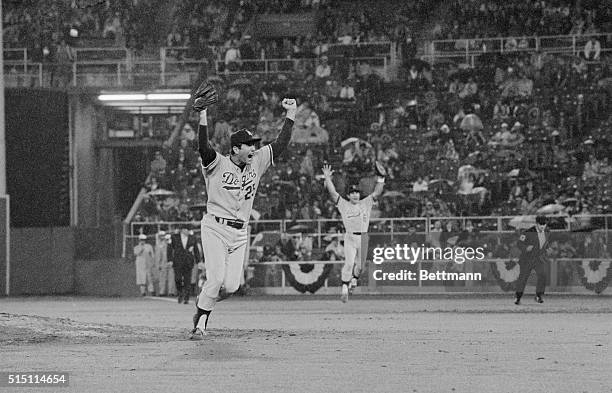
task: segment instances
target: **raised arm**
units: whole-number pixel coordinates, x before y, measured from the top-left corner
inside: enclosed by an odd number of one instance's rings
[[[275,140],[270,144],[274,157],[279,157],[287,148],[289,144],[291,137],[293,127],[297,110],[297,105],[295,99],[289,99],[285,98],[282,102],[282,106],[286,109],[286,115],[284,123],[280,133]]]
[[[216,151],[212,147],[210,143],[208,135],[207,118],[207,110],[205,109],[200,112],[200,120],[198,128],[198,150],[202,159],[202,164],[205,168],[211,163],[212,163],[216,156]]]
[[[378,199],[378,197],[382,194],[384,187],[384,183],[385,179],[382,177],[378,177],[377,179],[377,183],[374,190],[371,195],[373,199]]]
[[[325,177],[325,185],[330,194],[331,197],[336,205],[339,201],[340,196],[336,190],[331,179],[331,175],[333,174],[333,170],[332,170],[330,165],[324,165],[323,168],[323,173]]]
[[[374,190],[370,196],[374,199],[376,199],[382,194],[384,186],[386,174],[387,174],[387,171],[383,165],[379,161],[375,161],[375,171],[377,175],[377,183]]]
[[[218,95],[213,85],[205,81],[200,84],[200,85],[194,94],[193,109],[201,114],[198,129],[198,150],[202,159],[202,165],[205,167],[212,163],[216,157],[216,152],[210,144],[208,135],[207,118],[207,107],[218,102]]]

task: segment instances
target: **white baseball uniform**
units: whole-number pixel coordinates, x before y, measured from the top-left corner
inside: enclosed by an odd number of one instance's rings
[[[362,234],[367,234],[371,212],[374,201],[371,195],[354,204],[340,197],[337,203],[337,207],[341,215],[344,227],[346,231],[344,239],[344,244],[345,262],[342,269],[341,276],[342,283],[349,283],[353,277],[358,277],[361,270],[361,260]]]
[[[247,227],[258,185],[262,176],[273,162],[273,153],[271,145],[267,145],[255,151],[253,156],[252,163],[247,165],[242,169],[231,161],[228,156],[223,156],[218,153],[212,162],[201,170],[205,179],[208,198],[207,205],[207,213],[201,221],[201,235],[204,254],[207,279],[198,298],[197,306],[204,310],[212,310],[222,284],[229,293],[235,292],[240,284],[248,238]]]

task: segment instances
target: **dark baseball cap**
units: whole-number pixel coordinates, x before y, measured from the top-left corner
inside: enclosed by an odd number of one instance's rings
[[[362,193],[357,185],[353,185],[349,187],[347,195],[355,192],[360,193]]]
[[[252,145],[261,140],[261,138],[255,136],[248,130],[243,128],[236,132],[231,134],[230,140],[232,146],[239,146],[242,144]]]

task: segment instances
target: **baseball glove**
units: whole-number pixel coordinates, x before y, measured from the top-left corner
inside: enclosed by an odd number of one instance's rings
[[[193,110],[199,112],[218,102],[218,94],[216,90],[213,85],[206,81],[204,81],[198,88],[194,94]]]
[[[387,174],[387,172],[385,168],[381,162],[377,161],[375,163],[375,171],[378,177],[385,177]]]
[[[387,170],[386,170],[384,165],[379,161],[376,161],[374,164],[374,170],[376,171],[376,175],[382,177],[383,177],[387,176]]]

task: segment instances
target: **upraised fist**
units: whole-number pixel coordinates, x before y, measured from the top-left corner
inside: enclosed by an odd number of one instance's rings
[[[297,104],[295,99],[292,99],[286,98],[282,100],[282,107],[289,111],[290,110],[296,110],[297,108]]]

